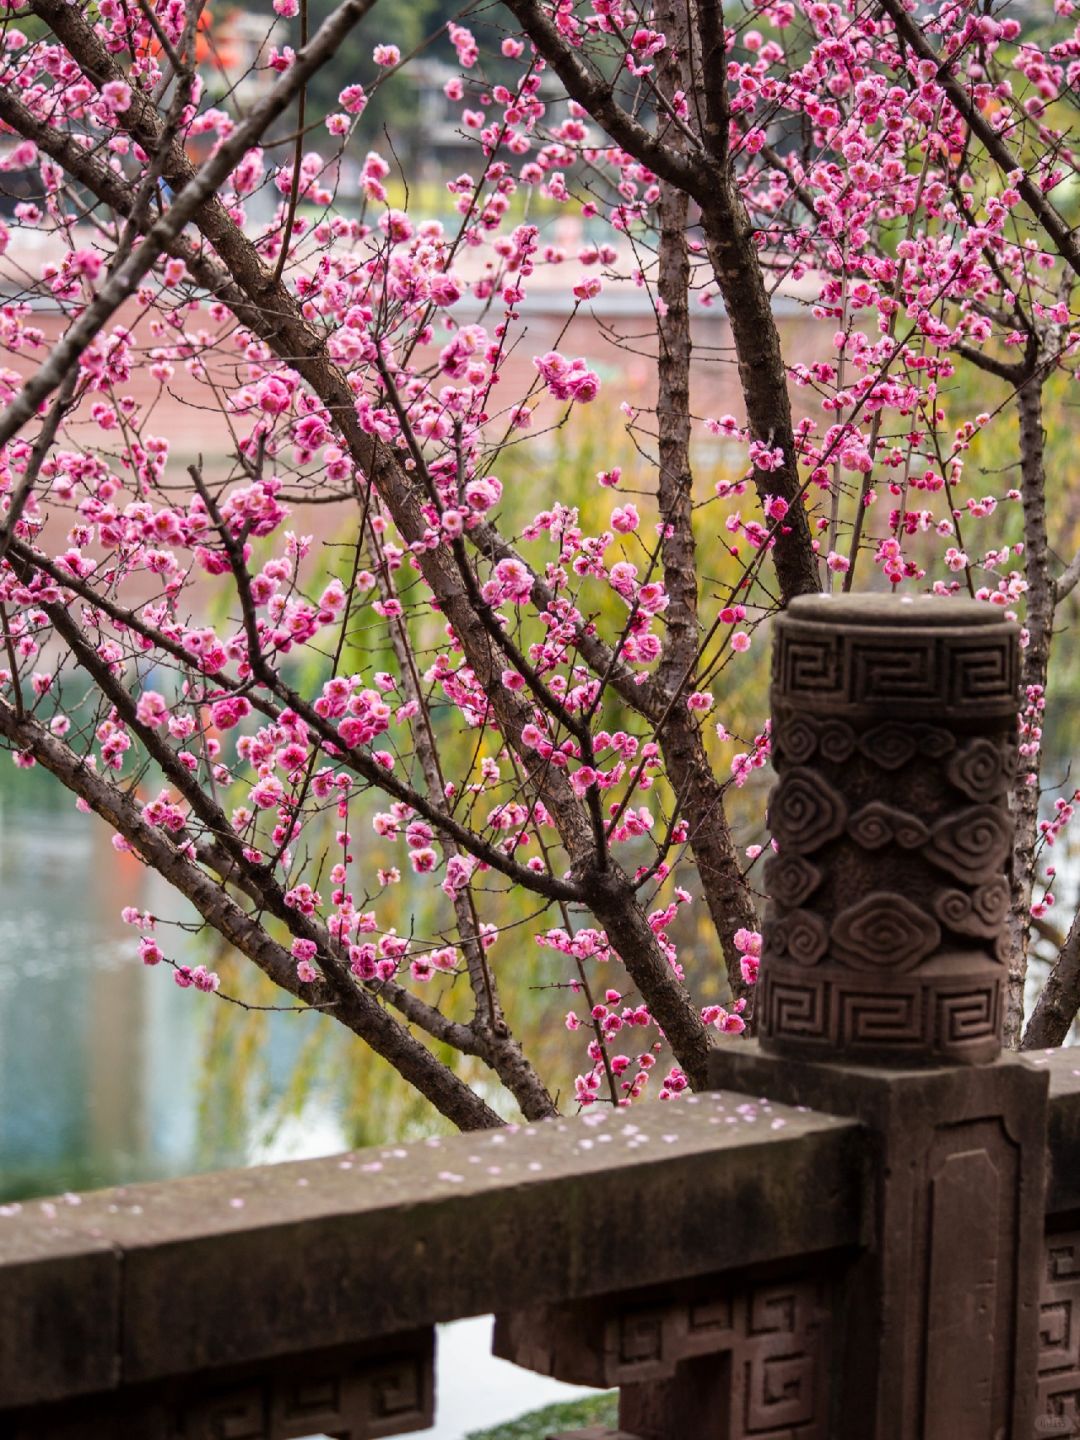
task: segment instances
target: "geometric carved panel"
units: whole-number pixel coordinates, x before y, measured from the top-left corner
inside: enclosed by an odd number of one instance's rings
[[[800,1278],[753,1280],[731,1276],[696,1282],[689,1291],[601,1297],[497,1317],[494,1350],[503,1358],[556,1377],[601,1388],[620,1387],[620,1430],[597,1427],[566,1433],[551,1440],[779,1440],[828,1440],[828,1409],[830,1398],[829,1307],[832,1286],[821,1280]]]
[[[749,1298],[746,1336],[733,1354],[733,1415],[732,1440],[753,1436],[793,1435],[806,1438],[824,1433],[824,1404],[827,1397],[827,1376],[822,1367],[820,1292],[816,1285],[787,1285],[758,1288]]]
[[[834,1007],[837,1013],[837,1032],[844,1035],[847,1044],[851,1049],[863,1045],[877,1047],[885,1043],[895,1046],[904,1044],[921,1045],[926,1039],[920,991],[915,989],[886,993],[871,989],[855,990],[845,987],[843,991],[836,990]]]
[[[954,720],[1009,714],[1015,708],[1019,676],[1017,648],[1008,639],[1004,627],[979,636],[919,631],[909,633],[852,626],[832,629],[791,620],[775,634],[773,650],[773,683],[789,702],[812,712],[833,711],[836,706],[898,710],[907,718],[946,718]]]
[[[772,1039],[822,1047],[834,1055],[847,1054],[856,1057],[861,1050],[873,1051],[885,1046],[898,1053],[906,1048],[962,1059],[991,1058],[996,1049],[1003,1001],[1002,981],[999,975],[959,977],[951,974],[862,979],[839,971],[775,975],[774,967],[763,966],[757,1010],[764,1030]]]
[[[1045,1262],[1040,1308],[1038,1371],[1038,1431],[1046,1435],[1080,1435],[1080,1231],[1048,1235],[1045,1240]],[[1040,1429],[1040,1421],[1047,1424],[1045,1429]]]
[[[820,1282],[799,1280],[746,1286],[708,1299],[625,1310],[610,1317],[605,1324],[603,1372],[604,1384],[628,1386],[678,1380],[706,1356],[714,1362],[710,1369],[715,1380],[726,1379],[727,1394],[717,1412],[716,1440],[721,1440],[826,1440],[826,1407],[828,1396],[827,1312],[824,1287]]]
[[[296,1440],[315,1435],[327,1435],[339,1440],[376,1440],[430,1426],[434,1420],[433,1330],[395,1338],[393,1350],[365,1356],[363,1347],[306,1357],[301,1365],[285,1364],[279,1370],[188,1398],[182,1414],[180,1434],[187,1440]]]

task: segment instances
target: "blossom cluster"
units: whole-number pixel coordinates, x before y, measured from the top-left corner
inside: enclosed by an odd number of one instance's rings
[[[586,838],[631,885],[643,945],[676,983],[688,978],[694,912],[704,909],[685,792],[671,777],[673,735],[701,756],[719,790],[756,794],[771,755],[768,721],[743,714],[736,683],[762,653],[755,632],[775,607],[772,562],[805,523],[820,584],[968,595],[1030,621],[1025,491],[982,462],[1008,402],[951,400],[969,365],[1000,376],[1029,349],[1070,380],[1080,335],[1061,258],[1025,217],[1025,186],[1053,199],[1075,168],[1059,108],[1080,74],[1080,31],[1067,14],[1033,39],[966,0],[931,5],[923,19],[977,108],[1021,156],[1015,171],[965,165],[972,134],[939,66],[902,45],[877,8],[844,0],[756,0],[725,35],[732,180],[769,286],[803,303],[809,340],[784,370],[795,407],[789,448],[741,415],[686,406],[688,444],[703,462],[686,519],[673,519],[658,480],[667,417],[630,404],[572,328],[604,297],[640,295],[660,325],[669,318],[656,259],[664,186],[630,143],[615,143],[529,40],[453,22],[445,34],[456,68],[444,91],[476,162],[449,182],[439,215],[403,201],[393,152],[362,128],[370,96],[404,64],[397,45],[373,45],[370,74],[343,87],[314,147],[253,146],[237,160],[196,245],[185,231],[77,358],[72,405],[43,459],[21,432],[0,448],[0,493],[7,508],[33,475],[0,567],[1,699],[18,716],[39,716],[71,765],[131,801],[117,842],[150,863],[225,877],[266,919],[276,969],[301,996],[346,981],[440,1035],[441,1005],[472,986],[479,1006],[519,942],[498,887],[537,897],[532,927],[550,984],[569,987],[587,1062],[573,1084],[578,1104],[633,1102],[667,1063],[663,1025],[630,976],[625,945],[574,890]],[[103,289],[123,232],[75,223],[79,195],[52,152],[59,136],[92,165],[83,183],[127,183],[153,163],[145,141],[171,77],[163,43],[181,44],[184,7],[162,0],[131,13],[104,0],[78,13],[121,74],[105,80],[55,34],[8,17],[0,81],[26,110],[25,132],[0,161],[41,181],[0,230],[3,251],[32,234],[50,241],[30,289],[0,312],[0,397],[7,404],[56,342],[37,301],[47,300],[63,331]],[[693,134],[698,112],[670,75],[679,45],[645,6],[558,3],[545,8],[567,46],[621,78],[615,92],[663,142]],[[187,153],[215,154],[235,131],[239,112],[197,72],[180,123],[174,191]],[[551,432],[576,424],[585,405],[604,428],[594,489],[572,494],[553,470]],[[760,963],[761,932],[745,924],[732,937],[741,992],[696,1010],[702,1025],[739,1034]],[[188,475],[191,444],[156,418],[176,393],[227,431],[229,455]],[[278,329],[213,277],[222,263],[280,288]],[[721,293],[714,255],[690,228],[688,297],[706,315]],[[1035,785],[1045,696],[1034,682],[1021,720],[1020,753]],[[403,873],[442,909],[418,927],[398,914]],[[551,349],[530,335],[529,307],[550,304],[553,285],[563,323]],[[259,84],[289,74],[296,51],[275,42],[257,62]],[[133,912],[146,965],[167,958],[146,916]],[[690,605],[677,545],[705,556]],[[178,985],[215,991],[214,972],[178,966]],[[1041,828],[1049,846],[1073,814],[1074,795]],[[690,1082],[673,1062],[658,1089],[669,1100]],[[671,655],[688,625],[697,638],[681,671]],[[12,743],[20,767],[54,751]],[[293,20],[296,0],[274,0],[278,17]]]

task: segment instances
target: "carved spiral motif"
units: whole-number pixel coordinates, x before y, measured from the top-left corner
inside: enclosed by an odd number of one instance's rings
[[[861,808],[849,821],[848,832],[857,843],[868,849],[877,849],[894,841],[905,849],[914,849],[924,844],[931,835],[926,826],[915,816],[879,801],[873,801]]]
[[[951,753],[956,747],[955,737],[948,731],[931,725],[918,724],[912,728],[917,739],[920,753],[932,759],[940,759]]]
[[[812,966],[824,955],[828,947],[828,932],[822,919],[812,911],[797,909],[788,913],[773,926],[773,933],[779,943],[778,947],[785,951],[797,963],[803,966]]]
[[[808,718],[797,716],[787,720],[779,729],[780,746],[785,759],[796,765],[802,765],[813,756],[817,747],[818,736],[816,724]]]
[[[972,913],[971,897],[964,892],[954,889],[946,889],[936,893],[933,900],[934,913],[940,920],[951,928],[962,933],[967,933]]]
[[[988,919],[984,910],[980,910],[975,898],[981,892],[977,890],[971,896],[954,888],[937,892],[932,903],[935,913],[941,921],[958,934],[995,940],[1001,932],[1002,914],[997,914]]]
[[[994,806],[981,804],[942,818],[934,827],[926,851],[927,859],[968,885],[994,879],[1001,871],[1009,852],[1011,841],[1010,828],[1006,815]]]
[[[976,736],[954,754],[947,765],[946,771],[949,781],[970,799],[977,802],[987,802],[997,798],[1006,790],[1009,780],[1010,756],[1001,744],[983,736]]]
[[[789,908],[795,908],[803,904],[821,882],[822,874],[819,869],[803,857],[794,854],[772,855],[765,864],[765,881],[768,892],[775,902]]]
[[[1002,875],[978,887],[972,894],[972,903],[975,913],[988,925],[1000,925],[1008,913],[1011,897],[1009,883]]]
[[[888,770],[896,770],[908,763],[915,756],[917,745],[911,727],[889,721],[869,731],[860,738],[859,747],[864,756]]]
[[[854,752],[856,741],[854,731],[847,723],[837,720],[825,720],[820,729],[818,747],[822,759],[832,763],[845,763]]]
[[[830,940],[832,954],[854,967],[861,969],[888,968],[901,971],[912,968],[934,951],[940,943],[941,933],[938,923],[899,893],[879,891],[871,894],[839,913],[833,923]]]
[[[794,767],[786,772],[770,796],[769,809],[769,824],[782,849],[798,854],[810,853],[842,833],[847,819],[847,809],[842,797],[815,771],[801,767]]]

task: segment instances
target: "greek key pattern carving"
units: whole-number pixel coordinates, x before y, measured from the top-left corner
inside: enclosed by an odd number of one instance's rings
[[[409,1352],[375,1357],[366,1363],[362,1355],[310,1363],[305,1369],[230,1387],[190,1401],[183,1419],[182,1440],[296,1440],[317,1434],[332,1434],[336,1440],[372,1440],[424,1428],[434,1423],[433,1335],[412,1337]]]
[[[716,1414],[730,1417],[725,1440],[826,1440],[825,1409],[828,1396],[827,1321],[824,1287],[816,1282],[790,1281],[749,1288],[709,1299],[616,1314],[605,1325],[603,1374],[605,1385],[627,1385],[676,1379],[679,1365],[703,1357],[716,1357],[715,1374],[717,1389],[727,1388],[727,1397],[717,1394]]]
[[[790,701],[816,710],[855,707],[891,708],[921,719],[942,716],[959,719],[1015,714],[1019,675],[1015,633],[1009,626],[981,626],[966,633],[942,627],[894,629],[851,625],[813,625],[790,618],[778,631],[773,652],[773,685]]]
[[[758,1010],[761,1038],[767,1047],[904,1060],[931,1054],[975,1062],[994,1058],[1001,1015],[1002,960],[1006,958],[1012,823],[1008,803],[1016,755],[1017,628],[973,607],[928,604],[916,614],[875,601],[871,624],[864,607],[797,601],[775,622],[772,755],[778,778],[768,808],[776,851],[764,867],[768,897]]]
[[[1046,1427],[1045,1434],[1074,1435],[1080,1433],[1080,1231],[1048,1235],[1045,1240],[1043,1280],[1040,1301],[1037,1415],[1060,1423],[1061,1429]]]
[[[883,1047],[914,1053],[925,1050],[953,1054],[959,1059],[985,1060],[997,1053],[1002,1013],[1002,981],[1000,973],[987,978],[920,976],[890,977],[888,988],[877,988],[872,978],[845,977],[841,971],[795,978],[785,969],[767,964],[763,967],[759,1003],[763,1035],[784,1037],[812,1050],[863,1053]]]

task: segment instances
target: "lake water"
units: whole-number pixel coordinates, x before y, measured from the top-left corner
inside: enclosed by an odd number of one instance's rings
[[[137,933],[123,924],[119,913],[126,903],[177,916],[177,903],[165,886],[130,857],[114,851],[103,823],[68,809],[32,811],[0,806],[0,1194],[7,1197],[171,1176],[256,1159],[248,1143],[208,1150],[199,1135],[200,1081],[208,1009],[192,991],[180,991],[164,968],[148,969],[138,962]],[[326,1153],[340,1146],[340,1137],[323,1124],[307,1137],[308,1153]]]
[[[263,1142],[257,1124],[234,1126],[234,1139],[208,1143],[200,1119],[206,1095],[204,1060],[213,1001],[192,990],[180,991],[165,968],[147,969],[137,959],[136,934],[119,919],[125,903],[181,919],[183,910],[164,885],[110,845],[108,832],[98,820],[66,809],[32,810],[0,805],[0,1201],[186,1174],[196,1170],[333,1153],[346,1147],[346,1138],[325,1095]],[[458,1440],[469,1431],[584,1392],[518,1369],[490,1356],[490,1316],[440,1328],[438,1355],[438,1424],[423,1434],[431,1440]],[[271,1071],[286,1076],[296,1055],[298,1016],[268,1016]],[[191,959],[203,958],[199,941],[190,939]],[[183,959],[171,934],[169,952]]]

